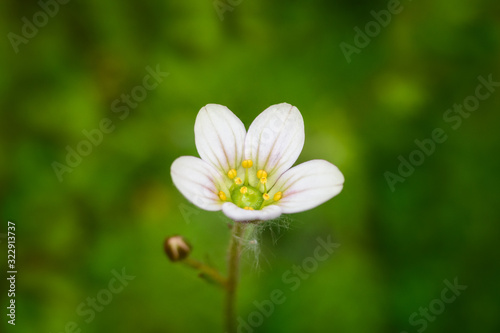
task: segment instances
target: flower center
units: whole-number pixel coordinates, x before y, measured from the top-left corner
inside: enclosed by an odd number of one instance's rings
[[[263,193],[257,189],[249,185],[244,186],[235,186],[231,191],[231,199],[238,207],[242,208],[247,209],[246,207],[256,210],[260,209],[264,200],[263,197]]]
[[[268,205],[280,200],[282,196],[282,192],[278,192],[271,198],[268,193],[267,182],[268,173],[264,170],[258,170],[256,174],[258,182],[255,187],[249,184],[249,169],[252,168],[253,164],[252,160],[244,160],[241,165],[245,170],[244,181],[239,177],[236,170],[234,169],[229,170],[227,174],[228,178],[234,182],[229,191],[229,195],[232,202],[239,207],[248,210],[259,210]],[[222,201],[228,200],[226,195],[222,190],[217,194]]]

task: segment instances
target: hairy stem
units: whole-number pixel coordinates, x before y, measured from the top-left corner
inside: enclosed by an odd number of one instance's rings
[[[241,252],[241,246],[242,236],[245,228],[245,224],[236,222],[233,225],[231,237],[228,250],[228,275],[226,287],[226,308],[225,312],[226,320],[226,333],[236,333],[236,295],[239,272],[239,264]]]

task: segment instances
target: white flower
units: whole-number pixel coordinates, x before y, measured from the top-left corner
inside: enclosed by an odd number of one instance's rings
[[[312,160],[292,167],[303,148],[305,136],[303,119],[299,109],[289,104],[284,103],[270,106],[254,120],[247,133],[241,120],[225,106],[214,104],[208,104],[199,111],[194,127],[196,148],[201,158],[189,156],[182,156],[175,160],[171,167],[171,174],[174,184],[185,197],[199,208],[210,211],[222,210],[226,216],[235,221],[253,221],[275,219],[283,213],[296,213],[316,207],[340,193],[343,187],[344,177],[337,167],[324,160]]]

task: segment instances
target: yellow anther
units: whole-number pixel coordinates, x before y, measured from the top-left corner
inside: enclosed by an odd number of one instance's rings
[[[260,177],[260,181],[262,184],[266,184],[267,182],[267,177],[262,177],[261,179]]]
[[[265,200],[269,200],[270,197],[269,194],[265,193],[263,195],[263,199]]]
[[[257,178],[261,179],[263,177],[267,177],[267,172],[264,170],[261,170],[257,171]]]
[[[243,186],[242,188],[241,186],[240,193],[244,194],[247,193],[248,190],[246,186]]]
[[[234,179],[234,181],[237,185],[241,185],[242,183],[242,182],[241,178],[237,177]]]
[[[234,179],[237,175],[237,171],[234,169],[232,169],[228,171],[228,174],[227,174],[230,179]]]
[[[273,200],[275,201],[279,201],[282,197],[282,192],[280,192],[282,191],[278,192],[274,195]]]
[[[242,163],[242,167],[247,168],[245,169],[252,167],[253,163],[252,160],[244,160]]]
[[[254,208],[250,207],[246,206],[248,207],[244,207],[245,210],[254,210]]]
[[[224,192],[222,191],[221,190],[218,194],[219,198],[223,201],[225,201],[227,198]]]

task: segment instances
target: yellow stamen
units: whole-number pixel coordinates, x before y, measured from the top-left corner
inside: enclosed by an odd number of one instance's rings
[[[249,184],[248,169],[252,167],[253,163],[252,160],[243,160],[242,163],[242,167],[246,168],[245,169],[245,185],[247,185]]]
[[[241,178],[237,177],[234,179],[234,181],[237,185],[241,185],[242,183],[242,182]]]
[[[242,163],[242,167],[246,168],[247,169],[251,167],[252,167],[253,163],[253,161],[251,160],[244,160]]]
[[[265,200],[269,200],[270,197],[269,194],[265,193],[263,195],[263,199]]]
[[[219,198],[223,201],[225,201],[227,198],[224,192],[222,191],[221,190],[218,194]]]
[[[254,208],[250,207],[246,206],[248,207],[244,207],[245,210],[254,210]]]
[[[232,169],[228,171],[228,174],[227,174],[230,179],[234,179],[237,175],[237,171],[234,169]]]
[[[244,194],[247,193],[248,190],[246,186],[243,186],[242,188],[241,186],[240,193]]]
[[[257,171],[257,178],[261,179],[263,177],[267,177],[267,172],[264,170],[261,170]]]
[[[267,182],[267,177],[262,177],[261,176],[260,181],[262,184],[266,184]]]
[[[282,192],[280,192],[282,191],[278,192],[274,195],[273,200],[275,201],[279,201],[282,197]]]

